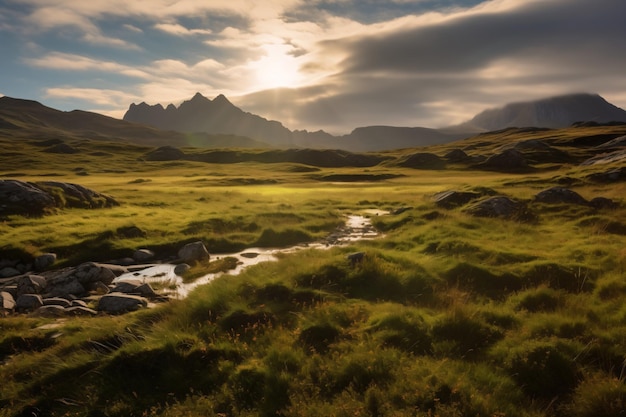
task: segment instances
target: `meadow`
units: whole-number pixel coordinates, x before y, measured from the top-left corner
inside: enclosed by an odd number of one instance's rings
[[[314,167],[300,163],[209,163],[186,160],[148,161],[142,158],[149,148],[97,141],[72,143],[80,152],[73,155],[37,154],[33,144],[4,143],[8,156],[3,156],[1,177],[32,181],[50,179],[77,183],[114,197],[121,205],[101,210],[63,209],[39,218],[9,216],[0,223],[2,253],[31,257],[51,250],[59,255],[58,266],[123,257],[138,248],[150,248],[164,259],[186,242],[202,240],[213,255],[256,246],[275,247],[319,241],[343,223],[346,215],[388,211],[371,219],[383,236],[323,250],[309,249],[281,256],[277,262],[258,264],[235,276],[225,275],[191,293],[188,298],[123,315],[56,319],[14,314],[0,319],[0,416],[442,416],[581,416],[620,416],[626,408],[626,229],[625,182],[603,183],[588,181],[588,175],[608,167],[579,166],[586,150],[567,142],[579,132],[548,133],[572,156],[571,161],[536,163],[532,171],[504,172],[454,165],[438,170],[406,168],[391,162],[416,150],[401,150],[379,154],[390,159],[372,167]],[[460,208],[437,207],[432,196],[445,190],[480,191],[527,201],[532,216],[514,219],[475,217]],[[589,201],[598,195],[622,203],[618,208],[600,209],[585,205],[536,203],[531,200],[540,191],[565,182]],[[467,149],[485,142],[490,150],[506,141],[527,140],[528,132],[516,135],[483,136],[463,144]],[[363,262],[352,264],[345,257],[357,251],[366,253]],[[427,148],[440,156],[460,144]],[[134,227],[141,235],[124,233]]]

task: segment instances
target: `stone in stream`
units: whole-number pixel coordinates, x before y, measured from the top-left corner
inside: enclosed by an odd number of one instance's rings
[[[16,305],[16,303],[13,297],[10,293],[1,290],[0,295],[0,313],[7,312],[11,312],[15,309]]]
[[[43,306],[43,300],[41,296],[37,294],[24,294],[19,296],[16,300],[16,309],[19,311],[33,311]]]
[[[182,248],[178,251],[178,256],[184,263],[193,264],[197,262],[206,261],[210,259],[209,253],[202,241],[198,241],[187,244]]]
[[[120,293],[111,293],[103,296],[98,303],[98,310],[109,313],[117,314],[136,310],[143,307],[147,307],[147,301],[145,298],[138,296]]]

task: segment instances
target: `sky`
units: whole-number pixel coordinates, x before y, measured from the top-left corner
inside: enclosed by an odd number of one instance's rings
[[[240,109],[280,122],[290,129],[322,130],[340,135],[360,126],[378,125],[440,127],[464,122],[483,110],[510,103],[580,92],[597,93],[620,108],[626,108],[626,0],[611,0],[229,0],[0,0],[0,95],[39,101],[47,106],[66,111],[81,108],[121,119],[131,103],[180,104],[198,92],[211,99],[222,93]]]

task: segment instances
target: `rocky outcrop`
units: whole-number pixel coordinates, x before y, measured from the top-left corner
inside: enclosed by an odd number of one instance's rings
[[[462,206],[482,196],[480,193],[470,192],[466,192],[450,190],[438,193],[434,195],[433,200],[438,207],[449,209],[456,207]]]
[[[525,171],[529,169],[528,164],[523,154],[519,151],[515,149],[507,149],[489,157],[476,167],[503,172],[514,172]]]
[[[398,166],[419,169],[432,169],[437,170],[445,168],[445,161],[441,158],[435,154],[422,152],[418,152],[404,157],[398,162]]]
[[[561,187],[554,187],[542,191],[535,195],[534,201],[536,202],[550,204],[569,204],[586,205],[588,204],[587,200],[573,190]]]
[[[58,208],[72,207],[81,208],[99,208],[117,206],[118,202],[113,198],[76,184],[52,181],[34,182],[27,182],[16,180],[0,180],[0,217],[9,215],[40,216],[47,214]]]
[[[143,307],[147,307],[147,300],[140,296],[126,294],[117,292],[119,293],[114,293],[108,294],[99,299],[98,310],[108,313],[117,314],[136,310]]]
[[[519,217],[525,210],[526,204],[522,202],[514,200],[505,196],[493,196],[479,201],[467,207],[464,211],[476,217],[498,217],[510,219]]]
[[[200,241],[187,244],[179,250],[178,255],[181,261],[188,264],[194,264],[200,262],[208,261],[210,257],[209,253],[204,244]]]

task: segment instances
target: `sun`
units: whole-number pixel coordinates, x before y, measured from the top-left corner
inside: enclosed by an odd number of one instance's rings
[[[296,57],[287,53],[289,48],[287,45],[274,44],[263,46],[266,53],[263,57],[253,63],[253,69],[257,79],[258,87],[266,89],[285,87],[295,87],[302,81],[302,77],[299,71],[299,65]]]

